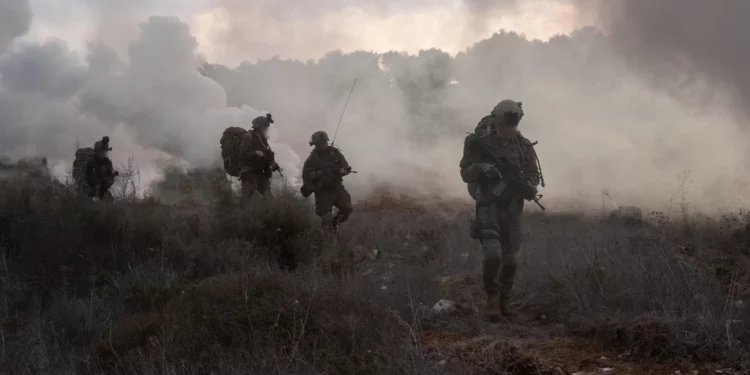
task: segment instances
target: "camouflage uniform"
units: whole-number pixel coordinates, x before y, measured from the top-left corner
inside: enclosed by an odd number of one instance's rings
[[[341,223],[347,221],[353,209],[350,195],[344,186],[342,176],[351,173],[351,168],[343,155],[337,148],[328,145],[329,138],[325,132],[320,131],[313,134],[309,144],[316,146],[304,163],[302,176],[303,180],[302,195],[307,196],[314,192],[315,196],[316,214],[321,217],[321,221],[324,229],[333,230]],[[339,210],[334,218],[332,214],[333,206]]]
[[[112,162],[107,153],[112,150],[109,146],[109,138],[105,136],[102,140],[95,143],[94,150],[95,154],[91,160],[86,166],[86,172],[85,172],[88,197],[101,199],[112,200],[113,198],[109,190],[114,183],[114,179],[119,173],[114,170]]]
[[[502,189],[502,178],[494,165],[495,161],[488,154],[476,150],[476,141],[490,142],[499,154],[522,168],[534,187],[540,183],[541,174],[533,144],[516,130],[511,139],[501,140],[494,132],[497,126],[515,128],[523,115],[520,103],[505,100],[496,106],[491,115],[482,119],[473,133],[467,136],[463,157],[460,163],[462,179],[469,184],[469,192],[476,201],[476,220],[473,233],[481,242],[484,256],[483,269],[483,284],[488,297],[488,315],[492,318],[497,318],[500,314],[512,317],[509,300],[517,268],[517,254],[521,244],[521,217],[525,199],[517,192],[507,188]]]
[[[240,161],[241,165],[240,174],[240,179],[242,188],[241,204],[248,205],[256,191],[266,199],[270,199],[275,198],[270,187],[270,181],[273,171],[279,167],[275,162],[275,155],[268,145],[267,138],[263,130],[269,128],[272,121],[270,114],[265,117],[258,117],[252,121],[252,130],[243,136],[240,148]],[[261,152],[263,156],[258,155],[258,151]]]

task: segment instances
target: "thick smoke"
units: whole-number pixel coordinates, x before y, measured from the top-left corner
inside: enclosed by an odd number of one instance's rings
[[[142,23],[125,49],[111,41],[128,33],[110,29],[104,41],[95,40],[83,58],[58,39],[35,44],[17,42],[0,57],[0,146],[17,156],[42,152],[53,159],[70,159],[77,140],[86,145],[106,134],[112,135],[118,161],[135,154],[142,169],[160,159],[179,158],[197,167],[217,161],[219,133],[229,125],[247,126],[260,109],[274,114],[274,146],[289,177],[310,149],[307,143],[312,132],[323,129],[333,136],[353,80],[358,80],[335,141],[358,172],[345,181],[357,200],[383,183],[398,191],[469,198],[457,171],[464,136],[501,98],[523,100],[526,114],[520,129],[529,138],[537,141],[548,188],[543,190],[549,209],[567,208],[572,202],[588,208],[631,203],[661,210],[685,200],[701,208],[730,207],[743,198],[748,175],[746,134],[739,125],[745,122],[744,104],[747,86],[739,67],[745,65],[748,48],[738,20],[748,12],[738,1],[726,20],[719,17],[723,12],[695,2],[693,8],[661,1],[666,10],[634,0],[617,3],[593,0],[549,0],[488,2],[464,0],[455,20],[440,27],[468,29],[476,22],[491,28],[494,20],[538,9],[541,16],[545,7],[573,7],[572,20],[595,15],[602,31],[589,27],[545,41],[533,41],[514,33],[500,32],[453,55],[433,48],[412,54],[384,51],[381,45],[360,47],[378,52],[330,52],[317,60],[287,60],[279,58],[245,62],[235,68],[206,62],[196,52],[207,39],[215,42],[208,50],[242,47],[242,56],[319,56],[323,46],[351,46],[362,40],[337,23],[346,14],[368,14],[378,19],[378,31],[363,23],[363,33],[388,39],[395,33],[403,34],[405,13],[425,15],[425,23],[447,6],[433,8],[426,2],[323,2],[313,9],[292,1],[269,2],[221,0],[221,10],[231,16],[219,39],[194,34],[179,18],[153,17]],[[1,29],[0,40],[9,41],[23,34],[24,26],[17,32]],[[125,29],[137,23],[117,17]],[[106,20],[106,7],[101,12],[99,19]],[[721,46],[719,39],[735,43]]]
[[[613,45],[647,77],[662,88],[667,89],[693,104],[704,104],[712,99],[707,87],[729,95],[721,99],[728,99],[742,115],[750,115],[750,77],[747,73],[747,68],[750,64],[750,25],[747,21],[750,16],[750,2],[741,0],[726,0],[719,3],[697,0],[658,0],[644,1],[634,0],[612,1],[578,0],[581,7],[598,16],[599,23],[610,33]],[[722,104],[711,102],[712,106]]]
[[[226,88],[231,104],[260,103],[295,120],[290,126],[300,133],[287,133],[283,140],[303,153],[305,136],[318,129],[333,132],[353,78],[360,79],[336,140],[361,173],[348,181],[362,195],[378,183],[391,183],[403,190],[466,197],[465,188],[457,175],[463,137],[501,98],[514,98],[525,102],[526,114],[521,128],[525,135],[540,142],[538,148],[549,187],[545,193],[552,207],[578,202],[588,207],[619,204],[641,204],[661,210],[683,198],[703,208],[734,204],[741,196],[747,173],[745,139],[724,106],[692,108],[668,92],[657,89],[624,59],[613,39],[590,27],[544,42],[531,42],[516,34],[500,33],[453,57],[437,50],[423,51],[419,55],[359,53],[349,54],[331,53],[316,63],[270,60],[244,64],[234,70],[214,66],[207,72]]]
[[[113,141],[113,157],[122,163],[132,157],[146,182],[158,174],[154,162],[160,160],[183,161],[192,166],[207,166],[216,163],[218,158],[218,139],[226,126],[248,127],[253,117],[265,114],[246,106],[235,108],[227,107],[224,89],[214,81],[201,75],[198,69],[204,62],[196,54],[197,43],[186,25],[174,17],[153,17],[140,24],[140,35],[128,46],[126,59],[121,59],[111,47],[101,42],[91,44],[85,60],[70,50],[64,41],[49,40],[41,44],[21,43],[0,57],[0,145],[6,154],[16,157],[32,154],[42,154],[59,163],[69,163],[77,147],[90,146],[104,135],[110,135]],[[287,150],[279,155],[281,163],[293,177],[299,157]],[[7,39],[20,36],[23,32],[14,32]]]

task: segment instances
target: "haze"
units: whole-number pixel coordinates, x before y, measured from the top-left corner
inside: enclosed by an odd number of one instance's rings
[[[527,114],[520,128],[528,138],[539,141],[538,150],[547,182],[544,199],[550,209],[593,208],[603,205],[633,204],[661,210],[683,197],[698,209],[730,209],[741,204],[746,194],[748,150],[746,128],[750,83],[743,71],[750,61],[749,2],[726,0],[719,9],[699,0],[634,0],[422,1],[321,1],[313,7],[302,1],[194,1],[0,0],[0,147],[11,157],[42,153],[58,162],[60,172],[70,163],[77,142],[88,145],[103,135],[112,136],[116,164],[134,155],[144,184],[157,177],[164,160],[200,167],[214,164],[219,156],[218,139],[225,126],[248,126],[251,118],[270,111],[276,120],[272,139],[287,176],[293,176],[309,151],[307,142],[313,130],[327,130],[332,136],[353,79],[359,79],[336,140],[359,173],[346,178],[356,200],[383,183],[395,190],[469,199],[457,171],[464,136],[502,98],[522,100]]]

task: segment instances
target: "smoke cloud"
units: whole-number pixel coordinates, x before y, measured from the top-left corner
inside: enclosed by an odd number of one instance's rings
[[[226,126],[247,126],[253,118],[265,113],[247,106],[227,107],[224,89],[216,82],[201,75],[198,69],[204,62],[196,53],[197,43],[186,24],[174,17],[152,17],[140,24],[138,37],[128,45],[127,59],[122,60],[113,48],[101,42],[92,43],[84,60],[69,48],[65,41],[51,39],[41,43],[18,43],[15,48],[0,57],[0,145],[6,154],[16,157],[32,154],[43,154],[58,162],[69,163],[77,147],[89,146],[106,134],[113,138],[113,157],[123,163],[131,156],[147,181],[159,175],[154,162],[161,160],[183,161],[193,166],[207,166],[217,163],[218,138]],[[295,174],[296,165],[288,165],[291,175]],[[297,160],[298,156],[288,154],[287,159]],[[9,34],[17,37],[21,33]]]
[[[425,2],[323,1],[314,8],[295,1],[267,2],[220,0],[219,7],[190,20],[173,17],[140,18],[146,11],[138,4],[116,17],[105,7],[94,7],[94,29],[111,22],[112,26],[83,53],[71,50],[67,41],[51,39],[37,44],[16,40],[28,30],[31,16],[27,2],[0,0],[20,10],[21,17],[11,18],[15,26],[0,26],[0,91],[0,146],[14,157],[42,153],[54,160],[70,160],[77,142],[87,145],[107,134],[113,138],[113,157],[121,162],[133,154],[141,170],[152,168],[149,179],[157,176],[157,161],[176,159],[197,167],[218,162],[220,133],[228,126],[248,127],[252,117],[273,112],[272,142],[287,176],[294,176],[310,149],[307,143],[312,132],[323,129],[333,137],[353,81],[358,80],[335,140],[358,173],[345,179],[356,200],[383,184],[397,191],[469,199],[458,173],[464,135],[500,100],[510,98],[523,101],[526,113],[520,130],[537,145],[548,187],[543,190],[549,209],[599,208],[603,205],[632,204],[662,210],[682,199],[702,209],[730,208],[745,198],[748,175],[747,105],[750,83],[741,73],[750,51],[743,21],[750,13],[741,1],[730,1],[720,10],[698,1],[607,2],[603,0],[464,1],[456,4]],[[404,20],[439,23],[435,29],[460,28],[465,47],[458,54],[433,48],[413,53],[390,51],[384,45],[400,46],[392,35],[404,35]],[[502,20],[546,19],[550,13],[562,14],[571,25],[591,16],[595,25],[542,41],[501,31],[475,43],[468,42]],[[274,58],[246,61],[236,66],[207,60],[198,52],[214,50],[251,58],[278,55],[299,59]],[[226,23],[216,27],[202,23],[208,15]],[[358,19],[365,39],[349,32]],[[442,11],[454,15],[453,22],[441,17]],[[357,45],[367,39],[374,45]]]
[[[747,74],[747,68],[750,64],[750,25],[746,20],[750,13],[750,3],[742,0],[723,1],[720,5],[698,0],[610,1],[579,0],[579,5],[598,17],[598,22],[610,33],[613,46],[646,77],[663,89],[668,90],[697,106],[708,104],[721,106],[721,102],[705,102],[717,99],[712,97],[715,92],[727,94],[721,100],[727,100],[744,115],[750,114],[750,78]]]
[[[521,130],[531,139],[540,141],[538,149],[550,189],[544,194],[555,204],[578,202],[588,207],[601,206],[603,199],[610,204],[640,204],[664,210],[686,188],[686,199],[704,208],[736,201],[742,194],[747,153],[742,136],[725,107],[702,107],[699,113],[668,93],[656,89],[624,60],[611,39],[591,27],[544,42],[531,42],[514,33],[499,33],[454,57],[437,50],[424,51],[415,56],[395,53],[329,54],[315,64],[276,60],[241,65],[238,69],[216,68],[210,75],[223,84],[233,104],[262,101],[295,122],[287,126],[299,132],[283,140],[303,152],[302,137],[317,129],[333,132],[352,79],[360,79],[336,140],[360,173],[348,183],[361,192],[378,183],[391,183],[405,190],[466,197],[465,188],[458,176],[457,166],[464,136],[501,99],[507,97],[524,101],[526,113]],[[259,91],[252,83],[267,88]]]

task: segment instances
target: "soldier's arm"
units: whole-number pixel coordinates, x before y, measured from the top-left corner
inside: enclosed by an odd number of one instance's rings
[[[344,156],[341,152],[337,150],[339,163],[339,167],[346,170],[346,171],[350,171],[351,168],[348,162]]]
[[[266,159],[271,162],[275,162],[275,152],[271,151],[270,147],[270,145],[268,149],[259,148],[260,151],[264,153]]]
[[[531,181],[534,186],[538,186],[540,182],[541,173],[539,167],[538,161],[538,157],[534,148],[531,142],[527,139],[523,138],[522,141],[522,147],[524,147],[525,161],[523,168],[524,172]]]
[[[245,134],[242,138],[240,146],[240,161],[247,163],[253,163],[262,158],[261,156],[257,155],[256,151],[260,150],[254,144],[251,134]]]

